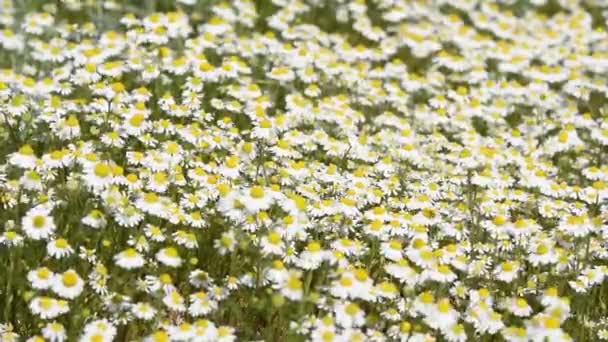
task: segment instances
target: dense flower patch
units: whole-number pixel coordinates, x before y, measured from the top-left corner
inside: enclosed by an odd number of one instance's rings
[[[589,341],[608,338],[608,35],[605,31],[608,2],[596,0],[406,1],[393,0],[79,1],[3,0],[0,11],[0,341],[251,341]]]

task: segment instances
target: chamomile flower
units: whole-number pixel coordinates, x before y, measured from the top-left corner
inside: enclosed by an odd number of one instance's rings
[[[42,268],[35,269],[28,272],[27,278],[33,288],[43,290],[41,289],[46,289],[50,288],[53,284],[54,280],[54,274],[49,268],[45,267],[40,267]]]
[[[137,318],[145,321],[149,321],[155,317],[157,312],[155,308],[151,305],[145,302],[141,302],[134,304],[131,309],[132,314]]]
[[[156,260],[167,266],[172,267],[179,267],[183,261],[179,254],[178,250],[174,247],[167,247],[160,250],[156,253]]]
[[[286,278],[284,283],[281,288],[281,294],[287,298],[294,301],[300,301],[303,297],[303,291],[304,287],[303,282],[301,278],[301,273],[295,271],[289,273],[287,278]]]
[[[511,299],[507,299],[505,305],[510,312],[519,317],[527,317],[533,312],[532,308],[524,298],[513,298]]]
[[[0,324],[1,339],[109,341],[139,335],[143,341],[230,341],[253,334],[243,330],[252,318],[268,316],[268,332],[281,325],[281,313],[300,301],[287,324],[293,339],[320,341],[466,341],[496,337],[511,341],[533,341],[599,338],[607,323],[601,305],[591,312],[576,303],[597,300],[606,277],[608,170],[604,165],[608,134],[605,110],[608,35],[598,1],[549,1],[469,0],[425,2],[305,1],[268,0],[273,8],[246,0],[220,2],[166,1],[147,14],[113,0],[100,5],[117,22],[111,29],[81,0],[44,4],[37,10],[0,0],[0,42],[7,65],[0,72],[0,135],[6,143],[0,147],[0,248],[0,272],[7,274],[7,289],[15,293],[7,307],[24,327]],[[256,315],[240,315],[244,321],[233,328],[211,321],[236,307]],[[29,335],[17,336],[32,326],[28,315],[44,321]],[[571,317],[585,317],[584,324],[570,325]],[[76,20],[85,9],[88,23]]]
[[[298,259],[298,263],[301,268],[308,269],[317,269],[326,258],[326,251],[322,247],[319,241],[311,241],[306,247],[306,249],[300,254]]]
[[[240,201],[250,213],[256,213],[263,210],[267,210],[272,204],[274,200],[272,193],[267,189],[261,186],[256,185],[247,190],[245,190]]]
[[[25,216],[23,217],[22,224],[23,229],[27,237],[36,240],[42,240],[47,239],[54,233],[56,226],[48,208],[38,207],[29,210]]]
[[[221,238],[214,241],[214,247],[219,250],[217,251],[222,255],[224,255],[228,253],[233,251],[235,249],[237,241],[235,237],[234,232],[230,231],[229,231],[222,234]]]
[[[71,255],[74,251],[72,247],[71,247],[66,239],[61,238],[50,241],[47,245],[47,252],[49,256],[59,259]]]
[[[47,324],[42,330],[43,337],[51,341],[57,342],[61,342],[67,340],[67,332],[65,327],[60,323],[56,322],[52,322]]]
[[[61,315],[66,313],[70,310],[67,302],[65,301],[56,299],[51,297],[42,296],[40,297],[35,297],[30,301],[29,306],[30,310],[36,315],[43,319],[53,319]]]
[[[181,294],[175,290],[172,291],[167,293],[163,299],[163,303],[167,306],[168,309],[173,311],[180,312],[185,311],[186,309],[185,301]]]
[[[356,303],[348,302],[343,303],[339,303],[335,305],[334,310],[336,319],[336,323],[340,325],[345,328],[356,327],[363,325],[365,321],[365,313]]]
[[[506,261],[495,267],[494,272],[495,277],[500,280],[508,283],[512,281],[517,278],[520,267],[519,262],[513,261]]]
[[[86,184],[92,188],[100,190],[110,185],[113,181],[113,172],[112,167],[107,163],[103,162],[99,162],[90,166],[87,170],[87,174],[85,178]]]
[[[120,267],[128,270],[142,267],[145,263],[144,257],[133,248],[129,248],[114,256],[114,259],[117,265]]]
[[[98,319],[90,322],[86,324],[83,330],[83,334],[81,340],[87,341],[91,340],[93,341],[97,340],[104,341],[109,341],[113,340],[117,333],[116,327],[106,319]]]
[[[266,255],[271,254],[277,255],[281,255],[284,253],[285,245],[279,232],[271,231],[268,235],[262,238],[260,244],[262,248],[262,253]]]
[[[31,146],[26,144],[20,147],[18,151],[11,154],[9,158],[9,162],[13,165],[26,169],[32,169],[36,167],[38,158],[37,158],[33,149]]]
[[[203,291],[198,291],[200,292],[195,293],[190,296],[190,304],[188,308],[189,314],[195,317],[206,315],[216,310],[218,306],[216,301],[212,300],[207,293]]]
[[[71,299],[78,297],[84,289],[84,282],[77,273],[73,270],[69,270],[61,274],[55,274],[52,286],[52,290],[60,296],[64,298]]]

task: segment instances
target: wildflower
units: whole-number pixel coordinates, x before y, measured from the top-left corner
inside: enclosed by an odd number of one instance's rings
[[[52,290],[60,296],[68,299],[72,299],[80,295],[84,288],[84,282],[76,272],[72,270],[68,270],[62,274],[55,275],[54,280],[52,286]]]
[[[43,240],[49,238],[54,232],[56,228],[55,224],[48,208],[38,207],[29,210],[23,218],[22,223],[23,230],[29,238],[36,240]]]
[[[54,274],[48,267],[42,267],[28,272],[27,278],[30,282],[33,288],[38,289],[47,289],[51,287],[53,283],[54,279]]]
[[[156,257],[157,260],[167,266],[172,267],[179,267],[182,263],[182,259],[180,258],[178,250],[174,247],[168,247],[164,248],[157,252]]]
[[[347,328],[361,326],[364,322],[365,317],[364,312],[358,305],[354,303],[350,303],[346,302],[346,303],[336,305],[334,310],[336,315],[336,322],[340,325]]]
[[[74,251],[73,249],[65,239],[60,238],[49,242],[47,245],[47,253],[51,256],[58,259],[71,255]]]
[[[100,210],[94,209],[86,216],[82,219],[82,223],[93,228],[97,228],[98,229],[104,227],[107,223],[103,214]]]
[[[67,302],[49,297],[44,296],[42,297],[34,297],[30,302],[29,306],[31,311],[35,314],[39,316],[43,319],[52,319],[57,317],[68,312],[69,308]]]
[[[509,310],[515,315],[521,317],[525,317],[529,316],[532,312],[532,309],[524,298],[514,298],[508,301],[510,302],[506,304]]]
[[[52,322],[47,324],[42,330],[43,337],[49,340],[54,341],[61,342],[67,340],[67,333],[65,327],[60,323],[56,322]]]
[[[245,191],[241,200],[241,202],[250,213],[256,213],[263,210],[267,210],[273,202],[273,198],[266,188],[265,190],[262,186],[254,186]]]
[[[9,162],[14,165],[26,169],[32,169],[36,167],[38,158],[36,156],[32,147],[26,144],[21,147],[17,152],[11,154],[9,158]]]
[[[143,256],[138,253],[135,249],[130,248],[118,254],[114,258],[117,265],[125,269],[133,269],[142,267],[145,263]]]
[[[301,279],[301,274],[298,272],[290,272],[288,276],[285,280],[284,284],[281,290],[281,294],[286,297],[294,301],[300,301],[303,297],[303,283]]]
[[[308,244],[306,248],[300,255],[298,260],[301,268],[308,269],[315,269],[319,267],[325,258],[325,252],[322,248],[321,244],[317,241],[313,241]]]
[[[14,231],[8,230],[3,233],[0,237],[0,244],[2,244],[9,247],[22,245],[23,241],[24,238],[16,232]]]
[[[216,240],[214,243],[214,247],[217,248],[220,254],[224,255],[228,253],[233,251],[236,245],[236,241],[233,231],[228,231],[230,232],[223,233],[220,239]]]
[[[217,308],[217,302],[210,299],[207,293],[203,291],[198,292],[190,296],[190,300],[191,304],[188,308],[188,312],[194,317],[205,315],[216,310]]]
[[[181,294],[175,290],[172,291],[168,293],[167,293],[163,299],[163,303],[171,310],[179,312],[181,312],[186,310],[185,301]]]
[[[82,340],[87,341],[91,340],[110,341],[116,336],[117,330],[110,322],[104,319],[97,319],[99,320],[94,320],[85,325],[81,339]]]

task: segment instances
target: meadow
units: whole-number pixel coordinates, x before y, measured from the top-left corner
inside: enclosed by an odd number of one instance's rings
[[[596,0],[220,0],[0,0],[0,342],[127,341],[271,341],[535,342],[608,340],[608,1]]]

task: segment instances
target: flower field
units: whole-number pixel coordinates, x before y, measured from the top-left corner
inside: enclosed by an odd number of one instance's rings
[[[271,341],[535,342],[608,340],[608,0],[176,0],[0,0],[0,341],[130,341]]]

